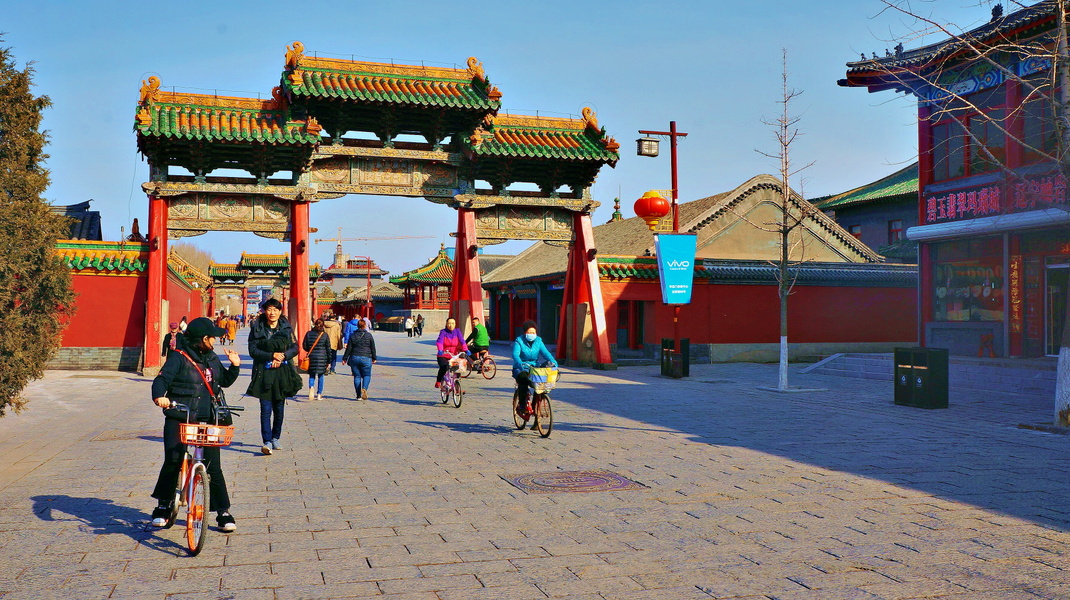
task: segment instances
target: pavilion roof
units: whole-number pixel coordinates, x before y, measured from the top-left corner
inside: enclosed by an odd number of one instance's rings
[[[315,146],[320,140],[320,126],[313,120],[291,120],[285,98],[281,94],[279,88],[275,88],[271,99],[260,99],[162,91],[158,77],[151,77],[142,87],[135,128],[141,136],[166,138],[190,141],[283,144]]]
[[[479,111],[496,111],[500,105],[501,93],[490,84],[479,61],[473,57],[469,58],[465,69],[383,63],[318,57],[305,55],[303,43],[297,42],[287,48],[285,69],[282,79],[283,90],[293,97],[332,99],[423,107],[473,109]]]
[[[546,159],[593,162],[614,165],[619,159],[619,144],[612,138],[607,136],[604,129],[599,129],[596,117],[589,108],[583,108],[583,119],[559,118],[539,116],[498,114],[486,120],[483,126],[462,143],[466,153],[477,158],[492,156],[529,159]]]
[[[278,255],[270,254],[248,254],[243,252],[240,260],[238,264],[239,268],[249,269],[252,268],[289,268],[289,256],[285,254]]]
[[[434,284],[445,284],[452,283],[454,271],[454,262],[448,257],[444,244],[438,254],[425,265],[413,270],[405,272],[400,276],[390,278],[389,282],[396,285],[417,284],[427,283]]]
[[[812,200],[812,204],[822,210],[827,210],[880,202],[887,200],[897,200],[907,198],[913,198],[916,202],[919,186],[918,162],[914,163],[894,173],[879,180],[842,193]]]
[[[915,78],[914,74],[927,71],[939,67],[949,61],[966,61],[976,59],[976,53],[970,48],[983,49],[989,44],[1003,44],[1011,40],[1035,33],[1038,26],[1049,26],[1056,14],[1056,3],[1052,0],[1045,0],[1031,6],[997,17],[995,13],[989,22],[971,30],[935,43],[904,52],[900,46],[894,54],[867,59],[863,56],[861,60],[847,63],[847,78],[839,80],[838,85],[846,87],[866,87],[872,92],[890,89],[909,91],[907,84]]]
[[[113,274],[126,274],[135,275],[145,271],[147,267],[149,249],[146,243],[88,241],[76,240],[58,240],[55,245],[56,255],[74,272],[101,272]]]
[[[404,294],[403,290],[392,283],[388,281],[377,284],[371,288],[371,297],[373,301],[383,301],[400,300],[404,298]]]
[[[223,278],[243,278],[247,276],[247,273],[239,268],[237,264],[226,264],[212,263],[209,268],[210,270],[210,276],[214,278],[218,277]]]

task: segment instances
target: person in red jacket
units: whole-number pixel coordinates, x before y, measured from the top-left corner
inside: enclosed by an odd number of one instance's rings
[[[462,332],[456,328],[456,320],[453,317],[447,318],[445,328],[440,331],[436,344],[437,350],[437,361],[439,367],[435,385],[435,388],[439,388],[443,379],[445,373],[449,366],[449,359],[461,352],[468,352],[468,347]]]

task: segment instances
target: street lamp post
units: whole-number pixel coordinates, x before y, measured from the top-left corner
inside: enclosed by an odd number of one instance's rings
[[[669,131],[638,130],[641,135],[648,136],[637,139],[637,155],[642,156],[654,157],[658,156],[658,138],[649,136],[668,136],[670,144],[671,184],[671,206],[673,222],[673,233],[679,233],[678,179],[677,174],[678,169],[677,154],[677,138],[686,137],[688,133],[678,132],[675,121],[670,121]],[[674,326],[674,350],[679,351],[680,340],[679,331],[680,304],[674,304],[673,322]]]

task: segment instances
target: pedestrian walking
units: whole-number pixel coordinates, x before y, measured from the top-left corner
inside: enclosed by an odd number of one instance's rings
[[[353,375],[356,398],[367,400],[371,379],[372,365],[377,362],[376,348],[373,336],[364,323],[350,337],[343,355],[343,364],[349,364]]]
[[[271,298],[265,304],[260,316],[252,322],[249,338],[249,353],[253,360],[252,379],[246,393],[259,399],[261,411],[261,432],[263,443],[261,450],[264,455],[271,455],[272,451],[282,449],[279,443],[284,418],[285,400],[299,392],[304,385],[292,362],[299,351],[292,327],[282,314],[282,305],[277,299]]]
[[[407,316],[404,321],[404,327],[407,333],[408,338],[414,337],[414,329],[415,323],[411,316]]]
[[[424,325],[424,319],[421,314],[418,314],[414,324],[416,337],[422,337],[422,333]]]
[[[161,356],[165,358],[175,351],[179,343],[179,339],[182,335],[178,323],[172,321],[169,325],[169,332],[165,335],[162,346],[162,351]]]
[[[176,346],[153,381],[151,391],[154,404],[162,408],[165,419],[163,433],[165,455],[152,496],[159,503],[152,513],[152,526],[165,527],[171,513],[181,465],[186,449],[179,435],[179,425],[192,417],[198,422],[215,422],[215,399],[222,395],[222,388],[231,386],[239,375],[240,357],[234,350],[224,349],[231,366],[225,369],[214,349],[215,340],[225,332],[214,325],[210,319],[202,317],[189,322],[185,333],[175,336]],[[235,521],[229,510],[231,505],[220,461],[220,447],[207,445],[203,450],[204,461],[209,477],[209,510],[217,512],[217,525],[225,532],[236,531]],[[190,409],[188,413],[172,407],[173,402],[184,404]]]
[[[226,338],[230,345],[234,345],[238,328],[238,323],[236,319],[232,317],[228,319],[225,327],[226,331]]]
[[[336,371],[336,366],[338,355],[338,351],[344,349],[342,341],[342,327],[330,312],[323,315],[324,325],[324,329],[328,338],[327,346],[328,352],[328,365],[327,374],[334,374]]]
[[[329,364],[328,353],[329,339],[326,334],[325,323],[322,318],[317,318],[314,322],[313,328],[305,334],[303,342],[303,349],[307,352],[309,381],[309,400],[322,399],[322,395],[324,383],[324,375]]]

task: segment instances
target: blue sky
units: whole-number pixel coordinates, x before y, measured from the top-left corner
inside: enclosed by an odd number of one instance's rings
[[[913,105],[900,95],[837,87],[847,61],[894,46],[893,36],[909,32],[911,23],[886,12],[878,0],[810,0],[805,2],[701,1],[443,1],[168,2],[7,0],[0,28],[19,65],[34,60],[36,93],[50,96],[55,106],[46,112],[52,182],[46,198],[59,205],[90,199],[102,215],[105,239],[117,239],[135,216],[144,224],[148,205],[139,185],[148,179],[147,164],[137,153],[132,125],[140,82],[152,74],[180,91],[225,90],[234,95],[267,94],[278,83],[286,45],[299,39],[309,53],[352,55],[358,59],[463,65],[468,56],[476,56],[503,94],[503,108],[513,112],[572,116],[588,105],[623,148],[616,169],[604,168],[595,184],[596,224],[608,220],[618,192],[626,215],[644,190],[670,188],[667,146],[658,159],[636,157],[633,149],[638,129],[667,129],[671,119],[689,136],[679,144],[679,185],[682,202],[729,190],[761,172],[776,173],[777,163],[757,151],[776,152],[772,129],[763,123],[779,115],[781,48],[787,49],[790,86],[805,92],[792,104],[802,135],[791,151],[795,164],[815,163],[791,182],[809,198],[844,191],[897,171],[916,157],[916,119]],[[429,235],[430,239],[346,243],[348,254],[370,255],[393,274],[418,266],[435,253],[457,222],[452,210],[420,199],[349,196],[313,205],[310,224],[321,231],[312,237],[333,237],[340,225],[345,236]],[[218,262],[235,262],[241,252],[286,253],[289,246],[251,234],[225,233],[183,239],[211,252]],[[962,0],[914,3],[929,14],[969,27],[988,19],[988,4]],[[334,243],[313,244],[312,262],[330,264]],[[527,245],[513,242],[486,251],[516,253]],[[933,42],[935,38],[906,42],[907,48]]]

